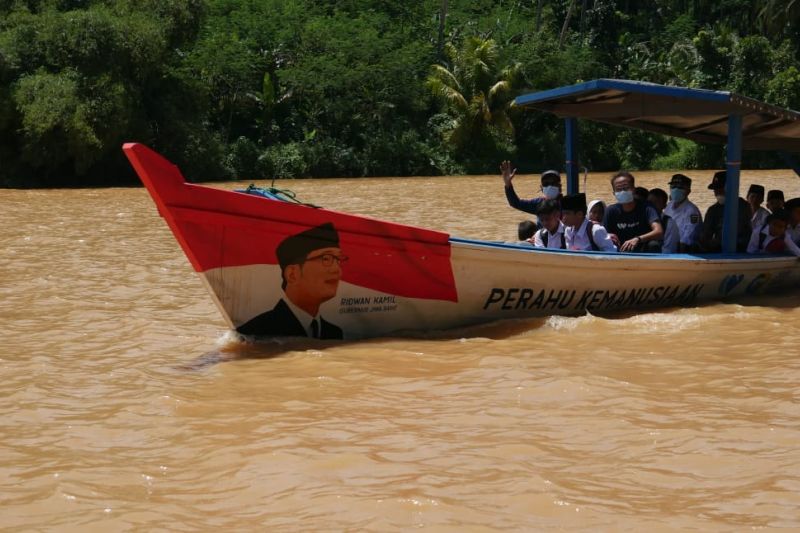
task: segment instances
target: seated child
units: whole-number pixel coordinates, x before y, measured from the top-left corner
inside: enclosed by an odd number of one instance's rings
[[[779,253],[784,252],[786,248],[785,237],[789,215],[784,209],[778,209],[767,217],[767,222],[761,228],[757,228],[753,230],[750,241],[747,248],[747,253]]]
[[[588,211],[586,217],[594,223],[598,224],[602,224],[603,219],[605,212],[605,203],[601,200],[594,200],[588,204]]]
[[[785,202],[785,209],[789,215],[785,238],[786,250],[797,256],[800,256],[800,198],[793,198]]]
[[[617,248],[601,224],[596,224],[585,217],[587,209],[585,194],[579,193],[562,197],[562,220],[566,228],[565,232],[566,248],[572,250],[587,250],[616,252]]]
[[[536,224],[532,221],[526,220],[519,223],[518,230],[518,239],[521,241],[526,241],[534,236],[535,231],[536,232],[537,228]]]
[[[561,220],[561,212],[560,205],[554,200],[545,200],[540,203],[537,213],[542,228],[536,232],[532,240],[534,247],[540,248],[565,249],[566,245],[564,233],[565,227]]]

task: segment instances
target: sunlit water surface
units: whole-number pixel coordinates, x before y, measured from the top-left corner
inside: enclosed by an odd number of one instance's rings
[[[105,190],[1,191],[0,278],[0,526],[12,529],[73,531],[166,530],[436,530],[735,530],[800,527],[800,348],[800,301],[797,293],[746,301],[607,318],[586,317],[502,322],[465,330],[345,343],[282,341],[245,344],[226,331],[219,314],[143,188]],[[506,206],[499,176],[438,178],[314,180],[278,183],[307,200],[334,209],[444,230],[456,236],[512,240],[524,215]],[[785,171],[745,173],[741,182],[784,188],[788,197],[800,195],[800,181]],[[696,172],[693,198],[704,211],[711,201],[710,172]],[[611,198],[606,174],[589,177],[589,197]],[[666,187],[668,173],[641,173],[641,185]],[[520,175],[515,182],[522,197],[534,194],[536,178]]]

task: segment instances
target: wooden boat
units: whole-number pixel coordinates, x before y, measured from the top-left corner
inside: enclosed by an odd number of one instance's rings
[[[736,215],[740,150],[749,148],[800,151],[800,114],[725,92],[697,90],[618,80],[599,80],[519,97],[516,105],[538,108],[567,117],[567,192],[578,192],[575,119],[579,117],[708,142],[728,144],[724,253],[703,255],[606,253],[535,249],[529,246],[455,238],[446,233],[323,209],[249,192],[227,191],[186,182],[177,167],[142,144],[125,144],[123,149],[229,326],[246,334],[332,338],[362,338],[416,330],[438,330],[509,318],[563,315],[600,314],[618,310],[693,305],[707,300],[733,299],[799,285],[800,263],[796,257],[785,255],[748,255],[734,253]]]

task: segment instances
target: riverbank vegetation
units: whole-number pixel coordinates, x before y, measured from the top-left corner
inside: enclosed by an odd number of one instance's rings
[[[733,0],[655,0],[649,3],[620,0],[47,0],[0,0],[0,184],[18,186],[105,185],[134,180],[120,147],[124,141],[142,141],[170,158],[192,179],[254,179],[288,177],[427,175],[495,172],[499,159],[512,158],[524,172],[562,166],[563,125],[552,116],[515,109],[510,103],[517,94],[603,77],[620,78],[733,91],[785,107],[800,108],[800,2]],[[710,168],[722,166],[721,148],[684,143],[653,134],[582,124],[582,164],[595,171],[625,168]],[[749,154],[747,164],[764,167],[781,164],[769,155]]]

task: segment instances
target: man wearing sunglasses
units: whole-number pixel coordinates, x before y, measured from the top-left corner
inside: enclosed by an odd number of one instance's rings
[[[343,339],[342,329],[320,317],[320,305],[335,297],[342,272],[342,264],[347,261],[340,248],[338,234],[332,223],[327,223],[286,238],[276,247],[276,254],[281,271],[284,295],[273,309],[257,316],[238,328],[239,333],[254,335],[302,336],[324,339]]]
[[[684,174],[674,174],[669,182],[670,194],[670,201],[663,212],[671,219],[670,223],[675,225],[679,233],[677,250],[664,250],[665,253],[690,253],[699,251],[703,225],[700,211],[698,207],[688,199],[691,189],[692,180]]]

